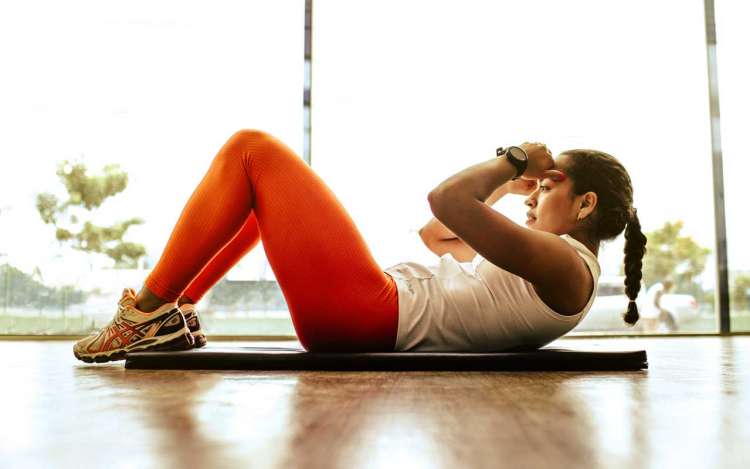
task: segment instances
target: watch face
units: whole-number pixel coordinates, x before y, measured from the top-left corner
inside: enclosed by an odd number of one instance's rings
[[[523,161],[527,159],[527,155],[526,154],[521,148],[517,147],[511,147],[507,150],[511,155],[515,159]]]

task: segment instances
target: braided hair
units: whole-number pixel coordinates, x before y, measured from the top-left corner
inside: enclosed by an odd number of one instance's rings
[[[636,209],[633,206],[633,191],[631,179],[623,165],[615,158],[607,153],[588,149],[574,149],[561,153],[570,156],[564,170],[572,181],[574,195],[582,195],[589,191],[597,193],[597,205],[592,215],[584,219],[589,236],[598,241],[612,240],[625,230],[624,265],[625,279],[624,283],[626,295],[630,300],[623,318],[626,323],[632,326],[639,320],[638,308],[635,301],[641,288],[642,270],[642,260],[646,251],[647,238],[642,232]]]

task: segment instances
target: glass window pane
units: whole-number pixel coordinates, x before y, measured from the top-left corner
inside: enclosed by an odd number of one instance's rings
[[[677,1],[593,2],[587,1],[469,2],[389,1],[374,3],[362,1],[322,2],[315,4],[312,165],[343,201],[383,267],[408,260],[436,265],[438,257],[423,246],[416,232],[432,217],[426,196],[437,184],[465,167],[493,158],[496,146],[543,140],[555,154],[574,148],[593,148],[615,155],[629,170],[635,186],[635,201],[644,231],[660,242],[654,248],[639,303],[643,312],[647,289],[671,275],[677,283],[661,306],[669,315],[647,327],[642,322],[634,329],[625,326],[621,316],[628,304],[622,292],[623,237],[603,246],[599,257],[603,272],[600,297],[575,332],[669,332],[672,317],[677,331],[716,331],[713,297],[715,278],[710,128],[708,124],[707,74],[703,4]],[[507,196],[494,207],[522,225],[526,210],[521,196]]]
[[[733,331],[750,331],[750,246],[747,242],[750,237],[750,225],[747,214],[746,182],[750,173],[750,161],[747,156],[748,138],[750,134],[747,113],[750,108],[750,92],[747,87],[750,82],[750,65],[747,52],[750,36],[746,23],[750,15],[750,5],[746,2],[716,0],[717,55],[721,121],[721,140],[724,160],[725,198],[727,217],[728,266],[730,281],[731,326]]]
[[[260,128],[273,134],[302,154],[303,118],[300,102],[303,86],[304,0],[278,2],[230,0],[191,4],[174,0],[117,2],[111,1],[56,2],[47,0],[4,3],[0,8],[0,60],[4,71],[0,76],[0,153],[3,163],[0,184],[0,334],[81,334],[111,320],[123,287],[140,288],[150,268],[156,263],[181,211],[222,144],[240,128]],[[71,174],[78,163],[86,166],[89,175],[101,175],[105,165],[117,164],[128,177],[127,188],[90,211],[75,205],[58,218],[58,227],[77,233],[86,221],[105,227],[136,217],[144,222],[128,228],[122,240],[142,246],[146,254],[117,268],[111,256],[73,249],[71,243],[58,243],[54,225],[44,223],[36,206],[38,193],[52,193],[60,203],[73,198],[56,172],[63,160],[71,162],[61,174]],[[285,304],[260,246],[241,261],[199,305],[207,333],[293,333]],[[56,206],[49,197],[45,207]]]

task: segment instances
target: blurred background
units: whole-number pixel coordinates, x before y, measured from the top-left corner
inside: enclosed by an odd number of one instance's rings
[[[122,2],[32,0],[0,3],[0,301],[0,335],[82,335],[110,321],[123,287],[139,288],[160,255],[181,210],[221,145],[239,128],[263,129],[284,141],[326,181],[350,213],[383,268],[408,260],[433,265],[439,258],[422,244],[417,232],[431,217],[426,194],[449,175],[495,156],[495,148],[528,141],[544,141],[554,154],[573,148],[594,148],[616,156],[633,177],[636,207],[649,242],[639,306],[646,308],[660,294],[662,311],[658,321],[642,321],[631,329],[620,318],[628,303],[623,291],[623,237],[603,245],[599,255],[603,272],[594,306],[572,335],[718,333],[718,258],[727,257],[729,307],[732,332],[750,331],[750,247],[742,241],[750,237],[743,186],[750,168],[743,137],[748,135],[750,66],[746,51],[750,33],[744,26],[750,7],[746,2],[715,0],[716,46],[708,44],[702,0],[566,1],[453,1],[217,0],[210,3],[160,0]],[[286,305],[260,243],[198,303],[208,335],[271,336],[294,335]],[[722,154],[725,218],[715,211],[713,151]],[[493,206],[523,226],[523,197],[509,195]],[[717,251],[716,219],[726,224],[726,251]],[[710,98],[720,102],[720,120],[710,112]],[[719,79],[709,87],[710,71]]]

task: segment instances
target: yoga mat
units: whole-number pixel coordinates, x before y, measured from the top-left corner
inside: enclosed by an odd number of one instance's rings
[[[193,369],[210,370],[215,369],[238,370],[345,370],[350,371],[397,370],[401,371],[434,370],[457,371],[475,370],[509,371],[547,370],[551,371],[580,370],[594,371],[598,370],[619,371],[648,369],[646,351],[581,351],[558,348],[543,348],[539,350],[490,353],[401,352],[381,353],[317,353],[307,352],[300,348],[266,347],[207,347],[185,351],[165,352],[136,352],[127,354],[125,368],[132,369]]]

